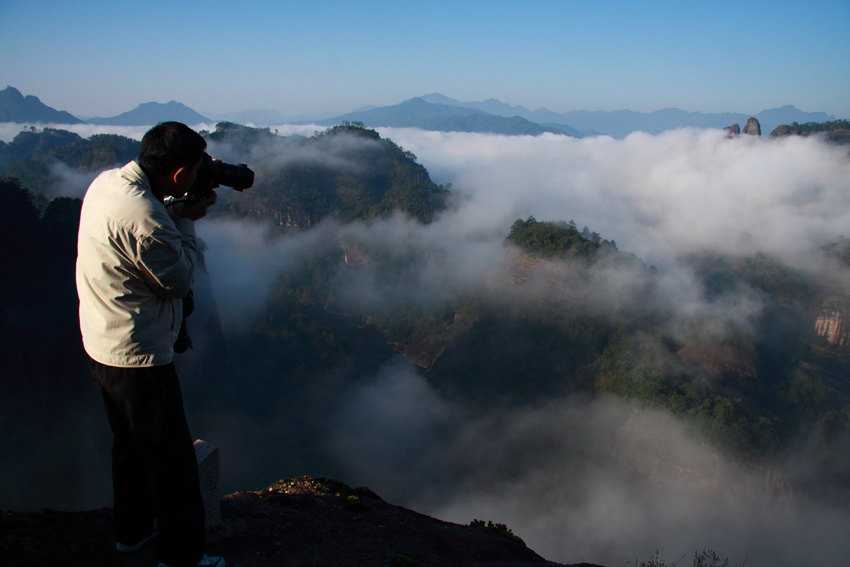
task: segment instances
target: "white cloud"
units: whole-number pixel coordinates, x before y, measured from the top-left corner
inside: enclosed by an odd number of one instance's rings
[[[745,136],[730,139],[720,130],[681,129],[654,136],[636,132],[623,140],[604,137],[578,139],[552,135],[507,137],[481,134],[425,132],[411,129],[381,129],[382,133],[414,153],[439,182],[453,182],[454,189],[467,195],[464,220],[474,225],[507,226],[514,219],[533,215],[539,220],[573,220],[617,242],[621,250],[630,250],[651,264],[665,265],[678,255],[707,250],[747,255],[759,250],[772,253],[792,263],[804,263],[812,248],[834,240],[850,228],[850,164],[845,147],[830,146],[816,138],[767,139]]]
[[[628,404],[609,398],[560,398],[538,406],[474,413],[439,395],[409,366],[396,362],[353,385],[340,397],[336,411],[329,416],[325,442],[348,483],[369,486],[387,500],[448,521],[467,524],[476,519],[505,524],[546,559],[560,562],[623,565],[636,559],[645,560],[659,549],[666,561],[692,557],[695,550],[714,549],[733,564],[796,566],[810,561],[814,553],[826,564],[839,564],[849,550],[843,534],[850,526],[847,510],[797,501],[791,492],[777,493],[769,483],[776,473],[734,464],[698,442],[681,422],[662,413],[643,412],[638,419]],[[816,463],[835,446],[808,451],[809,463]],[[643,475],[625,463],[643,458]],[[813,465],[796,462],[798,470]]]
[[[336,227],[324,222],[325,230],[336,231],[344,243],[379,250],[390,258],[402,258],[413,251],[422,261],[405,263],[404,270],[389,277],[370,266],[348,274],[356,279],[334,281],[336,295],[404,302],[438,300],[491,285],[506,259],[503,244],[513,220],[533,215],[539,220],[571,220],[616,241],[619,248],[658,266],[660,272],[642,285],[634,285],[648,276],[635,267],[597,266],[583,276],[588,285],[563,289],[573,303],[599,306],[596,313],[620,318],[654,312],[667,320],[667,332],[682,340],[695,331],[720,336],[733,327],[748,329],[761,310],[761,295],[745,286],[710,301],[690,268],[677,260],[684,255],[708,251],[746,257],[760,251],[776,256],[787,265],[850,282],[850,270],[835,270],[814,253],[820,245],[835,241],[850,225],[850,163],[845,148],[831,146],[815,138],[765,139],[747,136],[728,138],[723,131],[684,129],[655,136],[638,133],[620,141],[606,136],[581,139],[552,135],[538,137],[429,132],[407,129],[388,129],[381,132],[417,155],[438,182],[451,183],[456,194],[453,206],[431,224],[424,225],[398,217]],[[243,236],[220,246],[210,237],[208,257],[214,282],[222,289],[239,289],[243,277],[253,303],[261,304],[270,279],[293,257],[311,253],[310,232],[273,241],[265,229],[230,227]],[[349,143],[375,144],[370,140],[345,138],[345,143],[330,142],[322,154],[293,140],[277,138],[275,148],[254,148],[251,166],[259,171],[281,160],[312,159],[343,168],[351,167]],[[236,270],[228,266],[236,241],[245,250],[232,257]],[[218,303],[225,306],[234,296],[231,290]]]

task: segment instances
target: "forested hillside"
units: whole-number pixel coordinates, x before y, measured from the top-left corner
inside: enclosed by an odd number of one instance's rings
[[[247,163],[256,173],[255,186],[239,194],[223,187],[214,213],[198,224],[207,264],[221,281],[209,281],[205,264],[199,266],[195,287],[200,303],[188,326],[197,346],[180,364],[190,418],[199,428],[217,432],[232,453],[234,482],[262,483],[269,474],[312,474],[311,468],[332,466],[324,448],[343,401],[388,366],[420,378],[433,392],[416,391],[420,404],[436,396],[460,415],[497,415],[546,407],[556,401],[590,407],[602,400],[624,400],[632,409],[609,420],[603,458],[615,456],[613,437],[634,426],[628,415],[649,415],[657,409],[674,420],[692,439],[749,471],[770,471],[788,461],[808,434],[826,443],[846,438],[850,426],[850,353],[815,332],[815,317],[822,308],[848,309],[843,280],[817,279],[764,253],[738,257],[706,253],[682,259],[711,307],[734,301],[759,308],[727,320],[708,309],[672,316],[673,289],[661,287],[658,270],[598,233],[571,220],[518,219],[503,230],[504,248],[485,279],[465,278],[450,241],[433,229],[435,219],[452,212],[449,188],[436,185],[411,153],[359,124],[343,124],[308,137],[282,137],[267,130],[222,123],[206,135],[210,154],[229,163]],[[80,199],[47,197],[31,190],[62,182],[55,164],[86,174],[132,159],[138,143],[118,136],[80,137],[60,130],[26,131],[1,148],[6,175],[0,186],[0,204],[2,248],[0,446],[1,455],[32,455],[21,467],[37,479],[62,473],[67,482],[58,498],[73,507],[92,486],[78,453],[93,458],[105,449],[92,440],[91,423],[100,423],[80,344],[73,273]],[[758,498],[770,500],[775,486],[787,481],[808,498],[850,504],[850,491],[831,481],[837,452],[812,464],[818,475],[782,470],[789,480],[760,486]],[[33,479],[3,468],[0,506],[17,506]],[[262,271],[250,271],[235,258],[222,259],[231,242],[255,231],[261,244],[238,253],[257,257]],[[847,269],[850,243],[842,239],[815,253]],[[373,419],[369,397],[356,398],[361,420]],[[442,482],[457,482],[464,470],[439,467]],[[412,416],[404,445],[425,436]],[[347,450],[369,454],[370,444],[358,440]],[[437,433],[449,438],[456,424],[448,419]],[[48,439],[60,439],[68,451],[57,451]],[[414,470],[419,457],[401,450]],[[509,443],[514,432],[500,434]]]
[[[10,143],[0,142],[0,176],[19,179],[26,188],[46,194],[54,194],[58,186],[62,184],[61,173],[56,169],[57,164],[88,175],[119,164],[124,164],[138,157],[140,143],[127,137],[110,134],[98,134],[85,139],[74,133],[59,129],[47,128],[40,130],[34,127],[20,131]]]
[[[311,137],[279,137],[264,129],[252,128],[229,123],[219,123],[214,133],[203,132],[211,142],[210,153],[229,163],[247,163],[257,170],[255,186],[243,195],[234,196],[235,202],[219,209],[259,217],[273,217],[281,226],[307,228],[328,215],[338,216],[343,222],[399,213],[427,222],[445,207],[446,190],[431,181],[427,171],[410,152],[405,151],[390,140],[381,138],[377,132],[349,123],[332,127]]]
[[[841,290],[819,290],[801,274],[764,256],[735,261],[718,256],[690,259],[710,295],[718,295],[743,283],[761,291],[770,302],[755,332],[738,328],[733,340],[672,342],[637,305],[614,307],[552,299],[551,290],[524,291],[529,282],[545,271],[550,285],[565,291],[588,286],[595,266],[631,269],[633,284],[651,295],[653,269],[587,227],[579,231],[574,221],[542,222],[532,218],[515,222],[506,234],[506,245],[515,250],[498,286],[457,294],[435,304],[336,291],[334,281],[355,280],[365,265],[401,290],[411,266],[435,262],[413,246],[403,251],[384,249],[330,233],[318,240],[312,257],[277,283],[277,291],[252,327],[229,337],[231,366],[246,372],[269,387],[293,382],[281,374],[294,369],[293,381],[336,367],[358,355],[352,334],[364,319],[389,342],[384,355],[395,349],[426,370],[434,385],[478,403],[514,404],[575,390],[610,392],[646,405],[662,407],[688,420],[718,447],[746,460],[771,461],[800,427],[847,428],[848,400],[823,384],[814,368],[846,369],[846,355],[818,355],[830,349],[812,333],[812,315],[823,302],[843,302]],[[229,162],[250,164],[256,171],[256,185],[241,195],[225,189],[213,216],[274,220],[280,227],[307,229],[331,214],[343,223],[401,212],[426,223],[445,207],[446,189],[435,185],[412,154],[356,123],[337,126],[309,137],[279,137],[265,130],[221,122],[214,132],[204,132],[213,154]],[[24,245],[5,249],[7,298],[16,297],[14,310],[33,308],[44,316],[61,312],[67,349],[74,352],[73,287],[72,271],[77,200],[65,198],[50,201],[23,188],[43,189],[51,184],[50,164],[60,162],[75,170],[94,171],[133,159],[139,143],[117,135],[96,135],[86,140],[65,131],[28,129],[0,149],[7,180],[3,182],[4,241],[19,240]],[[43,290],[42,265],[55,272],[53,289]],[[38,295],[57,302],[51,309]],[[832,253],[847,253],[845,242]],[[647,336],[655,346],[645,350]]]
[[[338,216],[344,221],[401,213],[428,222],[445,206],[446,190],[434,184],[423,166],[415,161],[415,156],[359,124],[346,124],[330,128],[311,137],[282,137],[271,133],[269,129],[254,128],[223,122],[212,132],[202,132],[211,144],[209,151],[215,157],[229,163],[247,163],[256,170],[256,184],[242,199],[228,190],[219,191],[224,201],[216,210],[216,214],[233,213],[257,217],[273,216],[282,227],[308,227],[328,215]],[[76,171],[93,172],[124,164],[138,156],[139,143],[129,138],[108,134],[95,135],[85,139],[74,133],[52,128],[40,130],[33,127],[19,133],[11,143],[0,142],[0,175],[18,179],[29,189],[50,195],[63,180],[54,165],[61,164]]]
[[[822,135],[831,142],[842,144],[850,144],[850,121],[846,120],[836,120],[825,122],[809,122],[801,124],[793,122],[789,125],[781,125],[775,128],[771,133],[771,137],[778,137],[792,135],[804,136],[815,135]]]

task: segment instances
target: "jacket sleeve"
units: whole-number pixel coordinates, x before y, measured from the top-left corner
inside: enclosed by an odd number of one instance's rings
[[[156,295],[168,299],[183,298],[188,294],[194,278],[194,269],[197,252],[197,248],[193,221],[186,219],[179,219],[176,224],[167,222],[160,224],[147,236],[139,240],[137,246],[140,273]]]

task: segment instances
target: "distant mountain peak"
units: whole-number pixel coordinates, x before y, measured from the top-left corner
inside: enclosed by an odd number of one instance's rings
[[[337,124],[344,121],[362,122],[370,127],[413,127],[427,130],[469,132],[483,132],[507,135],[537,135],[547,132],[558,134],[578,135],[582,134],[567,126],[557,126],[537,124],[515,114],[506,116],[469,105],[463,105],[438,93],[408,99],[397,105],[377,108],[366,111],[357,111],[319,122],[328,125]],[[507,106],[497,101],[491,104],[500,108]]]
[[[80,124],[84,122],[65,111],[59,111],[48,106],[41,102],[38,97],[31,95],[24,96],[20,91],[11,86],[7,86],[4,90],[0,91],[0,122],[25,123]]]
[[[104,118],[98,117],[89,120],[91,124],[104,125],[141,126],[152,125],[166,121],[176,121],[191,125],[213,122],[189,107],[179,102],[172,100],[167,103],[149,102],[142,103],[132,110],[113,117]]]
[[[21,92],[15,88],[11,86],[7,86],[3,91],[0,91],[0,93],[9,97],[14,100],[23,100],[24,98]]]
[[[438,104],[455,105],[459,104],[459,101],[446,96],[439,93],[430,93],[416,98],[420,98],[428,102],[434,104]]]

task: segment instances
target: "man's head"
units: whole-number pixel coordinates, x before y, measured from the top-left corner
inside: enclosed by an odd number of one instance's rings
[[[161,198],[168,195],[177,196],[184,194],[194,181],[206,148],[206,141],[200,135],[184,124],[177,122],[163,122],[148,131],[142,139],[138,163],[150,179],[154,189]]]

